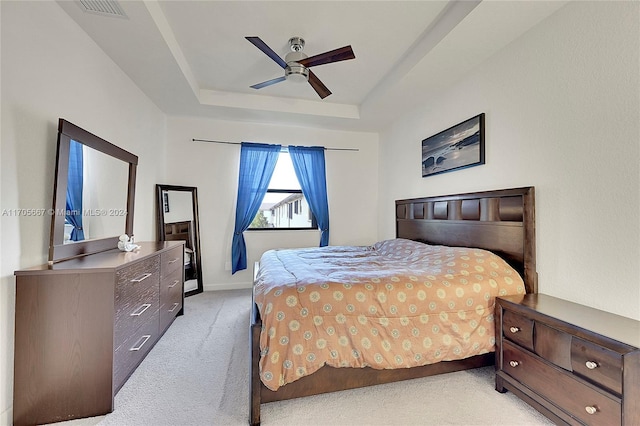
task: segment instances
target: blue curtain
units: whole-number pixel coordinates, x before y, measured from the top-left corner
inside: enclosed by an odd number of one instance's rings
[[[329,219],[328,200],[326,186],[326,175],[324,149],[323,147],[303,147],[289,146],[288,150],[298,179],[305,197],[316,219],[321,232],[320,247],[327,246],[329,242]]]
[[[70,238],[73,241],[81,241],[85,239],[84,235],[82,219],[82,204],[83,182],[83,145],[71,139],[70,143],[68,175],[66,201],[66,209],[65,218],[67,222],[73,225],[73,229]]]
[[[281,150],[281,145],[271,145],[242,142],[241,148],[238,189],[235,224],[232,246],[232,274],[239,270],[247,269],[246,247],[243,233],[250,225],[258,211],[266,193]]]

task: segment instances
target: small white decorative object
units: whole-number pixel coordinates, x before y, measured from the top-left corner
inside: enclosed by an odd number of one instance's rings
[[[131,238],[126,234],[122,234],[119,238],[118,247],[121,251],[130,252],[139,248],[140,248],[140,246],[136,244],[133,243],[133,235]]]

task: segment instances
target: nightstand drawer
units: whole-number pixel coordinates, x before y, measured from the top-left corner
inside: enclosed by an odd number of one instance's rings
[[[503,316],[503,322],[502,331],[504,336],[508,339],[530,350],[534,350],[533,336],[534,322],[516,313],[506,310],[505,309]]]
[[[535,324],[535,343],[534,345],[536,354],[545,360],[568,371],[572,371],[571,351],[572,335],[558,330],[536,321]]]
[[[508,342],[504,342],[503,350],[504,358],[504,365],[503,370],[508,374],[547,400],[552,402],[570,415],[589,425],[620,425],[622,420],[622,410],[620,400],[613,398],[591,386],[574,378],[570,373],[550,365],[533,355]]]
[[[589,380],[605,387],[620,395],[622,394],[623,364],[622,355],[603,347],[573,336],[571,350],[571,358],[573,371],[583,377]]]

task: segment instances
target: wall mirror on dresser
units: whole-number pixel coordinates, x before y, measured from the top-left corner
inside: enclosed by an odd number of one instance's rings
[[[59,119],[53,204],[55,214],[51,215],[51,227],[49,251],[49,264],[73,257],[95,253],[116,248],[119,236],[124,233],[131,235],[133,231],[133,219],[136,173],[138,157],[63,119]]]
[[[185,265],[185,296],[201,293],[203,288],[201,261],[198,206],[197,187],[157,184],[156,188],[157,212],[157,223],[158,241],[173,241],[180,240],[185,241],[185,253],[184,257]]]

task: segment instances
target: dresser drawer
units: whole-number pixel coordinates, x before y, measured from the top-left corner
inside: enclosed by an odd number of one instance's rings
[[[117,350],[125,341],[130,336],[143,324],[150,320],[153,316],[157,314],[159,307],[159,299],[158,290],[156,286],[151,286],[135,294],[139,297],[132,297],[122,300],[115,313],[114,334],[114,348]]]
[[[571,359],[573,371],[583,377],[595,383],[603,386],[620,395],[622,394],[623,364],[622,355],[618,353],[593,343],[574,336],[572,340],[571,349]]]
[[[171,323],[181,309],[183,300],[183,294],[184,290],[182,277],[183,271],[180,269],[175,271],[167,277],[162,279],[160,286],[160,324],[161,330],[166,329]]]
[[[503,335],[508,339],[530,350],[534,349],[533,335],[534,325],[533,321],[509,310],[505,310],[503,314],[502,329]]]
[[[182,299],[181,294],[179,297],[175,297],[170,300],[168,300],[165,304],[161,306],[160,311],[160,330],[163,331],[171,324],[180,310],[182,306]]]
[[[131,372],[141,361],[145,357],[159,336],[159,317],[157,309],[151,317],[114,352],[114,390],[119,389]]]
[[[547,400],[552,402],[570,415],[589,425],[620,425],[622,420],[622,409],[620,400],[609,396],[603,392],[573,377],[570,373],[550,365],[533,355],[506,341],[503,344],[503,354],[504,363],[502,370]]]
[[[125,268],[118,270],[116,274],[115,304],[117,310],[122,302],[136,299],[140,300],[141,294],[146,292],[151,287],[158,286],[160,275],[160,256],[156,255],[147,259],[137,262]]]
[[[176,294],[181,296],[183,290],[182,281],[183,272],[180,268],[167,276],[162,278],[160,284],[160,299],[161,303],[162,303],[173,295],[175,296]]]
[[[184,245],[180,245],[168,251],[161,254],[161,276],[165,277],[169,275],[173,272],[177,270],[184,269],[184,262],[183,258],[184,254]]]

